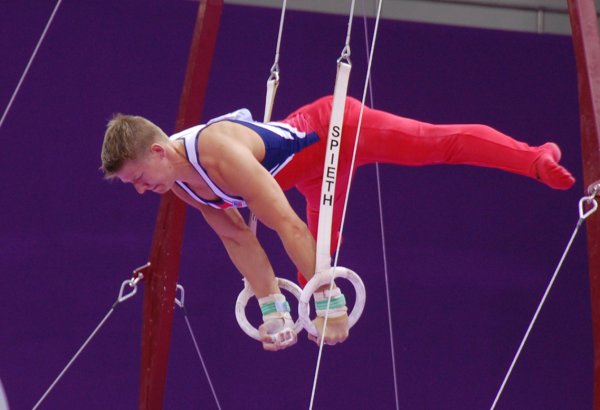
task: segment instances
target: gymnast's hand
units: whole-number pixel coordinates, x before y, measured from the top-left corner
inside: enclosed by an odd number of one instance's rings
[[[344,342],[349,337],[349,328],[348,315],[344,313],[344,315],[327,319],[327,324],[324,345],[333,345]],[[323,331],[324,317],[317,317],[312,321],[317,330],[319,335],[318,338],[309,333],[308,338],[318,344],[320,344],[320,340],[323,335]]]
[[[277,351],[285,349],[297,343],[297,336],[293,328],[294,324],[288,314],[286,318],[269,319],[259,326],[259,333],[261,341],[262,341],[263,349],[269,351]]]

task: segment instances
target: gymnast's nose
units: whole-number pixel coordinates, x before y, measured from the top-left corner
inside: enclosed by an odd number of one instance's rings
[[[133,184],[135,189],[140,195],[144,194],[147,189],[147,184],[141,182],[137,182]]]

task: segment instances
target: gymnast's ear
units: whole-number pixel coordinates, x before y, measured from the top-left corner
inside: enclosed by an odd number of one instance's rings
[[[164,157],[166,154],[166,150],[164,146],[160,143],[154,142],[156,143],[151,144],[150,148],[150,152],[156,154],[157,154],[161,157]]]

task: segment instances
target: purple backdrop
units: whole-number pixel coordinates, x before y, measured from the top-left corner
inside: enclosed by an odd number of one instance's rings
[[[577,201],[582,193],[576,77],[570,37],[539,35],[382,21],[373,69],[374,106],[431,122],[483,122],[536,145],[551,139],[562,145],[564,162],[580,180],[570,192],[553,191],[532,180],[496,171],[462,166],[413,168],[380,166],[399,394],[402,409],[488,409],[577,220]],[[30,409],[116,300],[120,284],[148,257],[159,197],[137,195],[130,187],[101,180],[99,154],[105,122],[116,112],[143,114],[172,132],[197,6],[194,1],[112,1],[64,2],[0,133],[5,149],[0,166],[2,178],[0,341],[0,374],[13,409]],[[237,327],[232,309],[242,283],[217,239],[198,215],[189,212],[180,282],[186,287],[186,306],[223,409],[307,408],[318,348],[303,337],[296,347],[276,354],[264,352]],[[394,393],[374,166],[359,171],[352,189],[340,263],[355,269],[364,279],[369,295],[365,313],[345,344],[324,351],[315,409],[394,409]],[[584,234],[576,241],[501,400],[498,409],[589,409],[592,403],[593,353]],[[43,404],[45,409],[80,409],[133,408],[137,406],[142,296],[138,295],[120,306]],[[204,118],[245,106],[262,118],[265,81],[272,63],[279,20],[278,10],[225,6]],[[283,40],[280,87],[273,118],[282,117],[299,105],[333,91],[336,58],[343,47],[347,18],[289,11]],[[0,107],[4,109],[56,2],[26,0],[2,5],[0,15]],[[182,316],[176,311],[165,409],[216,408]],[[353,27],[351,95],[361,97],[365,66],[362,19]],[[264,227],[259,232],[279,276],[294,278],[295,272],[275,236]],[[298,193],[289,193],[294,207],[304,214]]]

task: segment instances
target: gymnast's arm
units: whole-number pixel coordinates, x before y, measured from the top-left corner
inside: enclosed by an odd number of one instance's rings
[[[248,227],[237,209],[232,208],[224,210],[217,209],[190,201],[189,203],[200,211],[207,222],[220,238],[231,260],[240,273],[247,279],[258,298],[264,297],[279,292],[273,269],[265,252],[254,234]]]
[[[186,202],[200,211],[208,223],[221,239],[233,263],[249,282],[258,299],[273,294],[280,293],[273,270],[264,251],[253,232],[249,229],[239,212],[235,209],[220,210],[188,200],[185,196],[181,196]],[[270,351],[279,351],[296,343],[282,344],[274,342],[264,323],[259,328],[263,349]],[[175,193],[179,195],[180,191]]]

